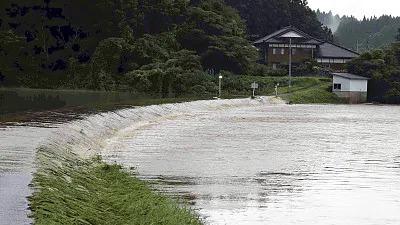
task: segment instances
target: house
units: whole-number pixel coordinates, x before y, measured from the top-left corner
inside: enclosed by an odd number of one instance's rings
[[[307,61],[315,60],[322,66],[330,69],[334,71],[344,71],[346,63],[360,55],[358,53],[338,45],[325,41],[320,40],[309,35],[294,27],[290,26],[277,31],[258,40],[253,43],[259,50],[261,54],[261,62],[270,66],[275,69],[281,66],[285,66],[289,64],[289,49],[292,49],[292,55],[291,59],[294,66]]]
[[[347,73],[332,73],[333,77],[333,87],[332,91],[338,96],[345,99],[348,103],[353,104],[364,103],[367,101],[368,83],[369,78]]]

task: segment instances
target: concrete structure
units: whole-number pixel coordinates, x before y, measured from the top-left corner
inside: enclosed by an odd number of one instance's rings
[[[341,98],[345,98],[348,103],[353,104],[365,103],[367,101],[368,83],[369,78],[347,73],[332,73],[333,77],[333,92]]]
[[[307,61],[315,60],[322,66],[338,72],[344,72],[346,63],[354,58],[359,57],[358,53],[353,51],[329,42],[320,40],[309,35],[291,26],[289,26],[264,37],[258,40],[253,43],[259,50],[261,54],[261,62],[267,64],[273,68],[277,68],[281,66],[287,66],[289,63],[289,49],[292,48],[291,55],[292,55],[291,59],[294,66]]]

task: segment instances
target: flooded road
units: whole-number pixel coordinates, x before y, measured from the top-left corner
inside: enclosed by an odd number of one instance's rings
[[[347,225],[400,224],[400,107],[392,106],[375,106],[293,105],[295,106],[263,104],[214,110],[213,108],[189,111],[173,116],[165,116],[157,120],[123,129],[110,139],[102,153],[107,161],[120,163],[127,167],[135,167],[142,178],[153,182],[158,190],[187,199],[208,224],[280,224]]]

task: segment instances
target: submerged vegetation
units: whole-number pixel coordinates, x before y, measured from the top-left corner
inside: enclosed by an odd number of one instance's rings
[[[35,190],[34,194],[30,198],[31,216],[34,220],[36,225],[42,225],[61,224],[65,225],[86,224],[107,225],[111,224],[120,225],[132,224],[177,225],[198,225],[202,224],[201,220],[191,211],[173,200],[152,191],[147,184],[134,177],[131,173],[122,170],[120,166],[103,164],[100,159],[88,160],[82,160],[71,154],[62,156],[57,156],[41,148],[38,153],[41,161],[40,167],[34,178],[33,183]],[[53,161],[55,159],[64,161]],[[48,164],[52,160],[52,165]]]

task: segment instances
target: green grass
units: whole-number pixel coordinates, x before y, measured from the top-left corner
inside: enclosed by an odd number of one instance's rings
[[[250,87],[251,83],[255,82],[259,83],[260,88],[256,92],[257,95],[275,95],[275,84],[279,83],[280,85],[278,91],[279,96],[283,99],[289,102],[296,104],[334,104],[343,103],[343,101],[330,91],[330,87],[333,81],[329,78],[321,77],[292,77],[292,86],[290,91],[288,85],[289,81],[288,77],[261,77],[247,76],[243,76],[240,78],[242,86],[246,87]],[[248,93],[248,97],[251,93],[251,89],[249,88],[244,92]],[[289,96],[289,90],[291,94]]]
[[[316,85],[307,87],[296,87],[295,85],[291,91],[291,95],[286,88],[285,93],[280,96],[287,101],[294,104],[338,104],[343,103],[343,100],[333,93],[329,91],[331,83],[329,82],[322,81]]]
[[[54,155],[42,149],[38,154],[42,163],[34,177],[33,184],[35,191],[30,198],[30,205],[35,225],[75,225],[80,224],[111,225],[145,225],[149,224],[160,225],[198,225],[202,224],[199,218],[191,211],[181,206],[173,200],[152,191],[146,183],[136,178],[132,174],[122,170],[120,166],[103,164],[100,159],[86,160],[79,159],[71,154],[62,156]]]
[[[196,215],[189,210],[181,207],[176,202],[150,190],[147,184],[128,173],[123,171],[119,166],[106,164],[97,162],[82,165],[78,167],[71,169],[53,171],[52,174],[38,174],[34,179],[34,184],[36,191],[30,199],[34,224],[41,225],[61,224],[66,225],[71,224],[89,224],[106,225],[138,224],[180,225],[198,225],[202,224]]]

